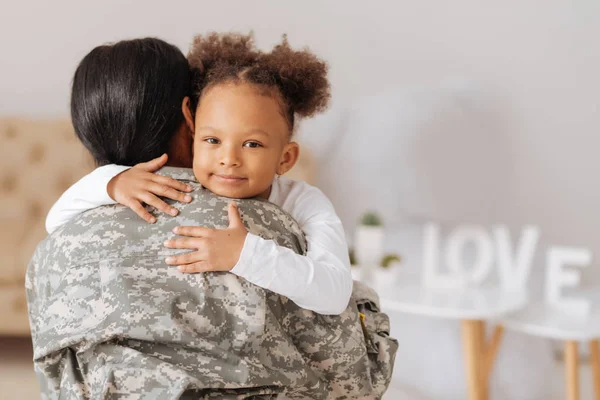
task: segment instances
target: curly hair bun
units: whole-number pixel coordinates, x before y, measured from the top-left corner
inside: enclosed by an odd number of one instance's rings
[[[284,34],[282,43],[278,45],[269,53],[262,55],[262,62],[265,69],[269,71],[276,77],[281,93],[295,113],[303,117],[309,117],[326,109],[330,99],[330,86],[327,77],[328,65],[307,49],[297,51],[292,49]]]

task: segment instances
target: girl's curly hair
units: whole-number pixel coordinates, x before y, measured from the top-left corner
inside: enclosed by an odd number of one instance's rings
[[[255,46],[253,34],[244,35],[233,33],[211,33],[205,36],[199,35],[195,37],[188,55],[188,60],[193,72],[193,106],[196,107],[202,93],[214,85],[227,82],[239,83],[244,82],[263,87],[267,92],[275,90],[282,103],[291,130],[293,130],[295,116],[310,117],[326,109],[330,98],[330,86],[327,77],[328,65],[307,49],[299,50],[291,49],[285,34],[281,43],[277,45],[269,52],[260,51]]]

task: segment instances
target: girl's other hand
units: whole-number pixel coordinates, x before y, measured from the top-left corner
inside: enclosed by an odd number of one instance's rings
[[[164,243],[165,247],[173,249],[189,249],[195,251],[168,257],[164,261],[170,265],[177,266],[180,272],[191,273],[218,271],[230,271],[238,263],[248,232],[242,221],[237,205],[232,202],[228,205],[229,226],[224,229],[217,229],[194,226],[179,226],[172,231],[180,237],[168,240]]]
[[[178,210],[165,202],[157,196],[188,203],[192,200],[191,196],[181,192],[192,192],[192,187],[173,178],[158,175],[154,173],[166,163],[168,158],[167,153],[146,163],[141,163],[117,175],[110,180],[107,186],[107,191],[110,197],[117,202],[128,207],[145,220],[150,223],[156,222],[156,218],[144,208],[144,203],[173,216],[178,215]]]

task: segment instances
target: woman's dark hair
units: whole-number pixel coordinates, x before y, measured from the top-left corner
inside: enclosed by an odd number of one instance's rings
[[[295,124],[295,117],[309,117],[326,109],[330,98],[330,86],[327,77],[328,65],[307,49],[297,50],[292,49],[284,35],[282,41],[269,52],[261,51],[256,47],[252,33],[247,35],[232,33],[211,33],[205,36],[201,35],[195,37],[188,56],[190,66],[194,72],[192,100],[192,105],[196,107],[203,93],[219,83],[250,83],[256,85],[267,93],[273,95],[280,100],[285,117],[292,132]]]
[[[71,116],[76,134],[95,159],[98,165],[108,164],[131,165],[147,161],[166,153],[173,135],[184,121],[181,105],[185,96],[189,96],[191,85],[189,64],[182,52],[177,47],[155,38],[145,38],[119,42],[94,48],[80,63],[74,75],[71,97]]]

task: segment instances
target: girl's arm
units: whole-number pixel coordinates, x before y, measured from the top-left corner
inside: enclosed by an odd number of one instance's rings
[[[192,191],[191,187],[174,179],[152,173],[162,167],[166,162],[168,156],[164,155],[149,162],[139,164],[131,168],[126,166],[112,165],[101,166],[85,176],[69,188],[52,207],[46,219],[46,230],[51,233],[62,225],[66,223],[79,214],[99,206],[119,203],[129,207],[148,222],[153,223],[156,219],[144,208],[143,202],[171,215],[177,215],[177,210],[167,204],[156,196],[161,196],[184,202],[191,202],[191,198],[180,191]]]
[[[352,291],[353,283],[345,234],[342,224],[331,203],[321,191],[312,187],[296,199],[297,204],[291,212],[292,216],[299,222],[308,242],[308,251],[306,256],[299,255],[290,249],[278,245],[272,241],[263,239],[253,234],[248,233],[238,262],[231,272],[257,285],[287,297],[301,307],[321,314],[334,315],[341,314],[347,307]]]
[[[107,184],[113,177],[130,168],[128,167],[113,165],[107,165],[98,168],[82,178],[65,191],[52,207],[49,212],[46,219],[46,230],[50,234],[58,228],[79,214],[102,205],[113,204],[117,203],[107,194]]]

